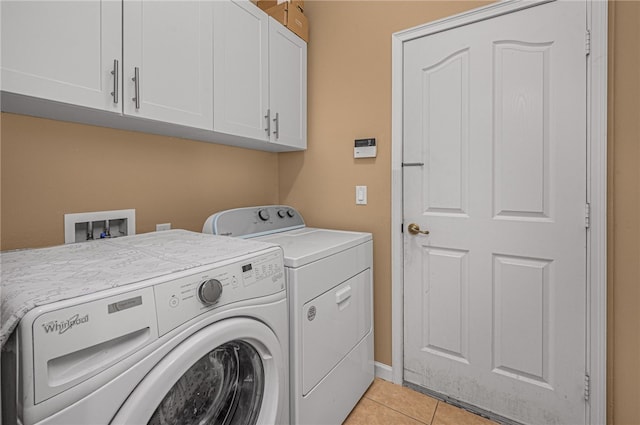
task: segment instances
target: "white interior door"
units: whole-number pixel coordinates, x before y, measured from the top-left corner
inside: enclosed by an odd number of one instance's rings
[[[403,168],[404,249],[404,380],[519,422],[537,424],[585,424],[586,312],[586,57],[585,53],[586,3],[556,1],[423,37],[404,43],[403,122],[403,162],[424,164]],[[406,227],[412,222],[431,233],[411,235]]]

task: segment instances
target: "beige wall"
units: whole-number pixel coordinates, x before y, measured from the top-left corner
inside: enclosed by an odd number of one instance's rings
[[[201,231],[204,221],[213,211],[233,207],[278,202],[278,154],[260,152],[180,139],[67,123],[3,113],[1,125],[1,219],[2,225],[1,246],[2,250],[64,243],[63,218],[64,213],[136,208],[137,233],[153,231],[156,224],[170,222],[173,227]]]
[[[170,222],[176,227],[199,230],[208,214],[218,209],[275,202],[289,203],[299,208],[310,225],[369,231],[374,233],[376,361],[391,364],[390,144],[391,140],[391,33],[484,4],[479,2],[393,1],[306,1],[306,12],[311,24],[311,42],[309,46],[309,148],[306,152],[277,155],[185,140],[2,114],[0,135],[1,193],[1,249],[52,245],[62,242],[63,213],[136,207],[139,232],[152,231],[156,223]],[[609,200],[609,359],[608,416],[610,424],[640,424],[640,209],[640,1],[624,1],[611,10]],[[352,152],[354,138],[377,137],[379,147],[377,159],[354,160]],[[369,205],[355,206],[354,185],[369,185]]]
[[[608,397],[608,422],[612,424],[640,424],[640,1],[620,1],[610,6],[609,109],[609,221],[608,243],[609,247],[608,269],[609,273],[608,290],[608,370],[609,374]]]

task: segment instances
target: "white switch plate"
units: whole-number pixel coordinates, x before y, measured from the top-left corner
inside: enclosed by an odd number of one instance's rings
[[[359,205],[366,205],[367,203],[367,186],[356,186],[356,204]]]
[[[156,231],[161,231],[170,230],[171,228],[171,223],[164,223],[162,224],[156,224]]]

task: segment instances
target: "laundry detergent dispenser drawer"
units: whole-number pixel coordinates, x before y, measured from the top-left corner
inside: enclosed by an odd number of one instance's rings
[[[36,404],[56,395],[112,366],[156,339],[158,335],[154,301],[152,288],[145,288],[115,296],[44,313],[33,321],[33,361],[35,390],[34,399]]]
[[[302,375],[303,395],[308,394],[372,329],[371,299],[372,295],[371,280],[371,270],[367,269],[311,300],[302,306]]]

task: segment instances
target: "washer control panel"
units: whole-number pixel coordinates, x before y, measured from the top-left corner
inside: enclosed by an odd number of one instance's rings
[[[305,224],[299,212],[290,206],[282,205],[271,205],[265,206],[242,208],[227,210],[214,214],[207,219],[203,227],[203,233],[207,233],[228,236],[241,237],[248,238],[268,234],[291,230],[304,227]]]
[[[238,302],[259,297],[271,295],[285,290],[285,282],[282,250],[276,247],[256,256],[251,256],[233,263],[213,268],[200,273],[158,284],[153,287],[156,304],[159,334],[162,335],[205,312]]]

